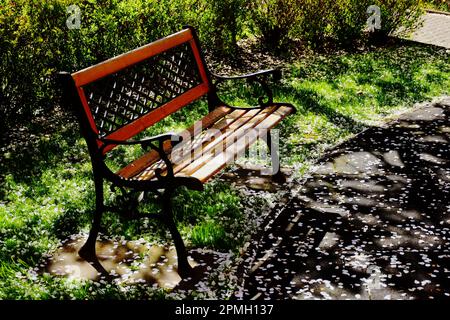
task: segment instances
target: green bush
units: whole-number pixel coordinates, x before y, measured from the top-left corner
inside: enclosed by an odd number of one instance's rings
[[[7,124],[26,123],[32,118],[40,114],[47,116],[58,100],[57,82],[54,76],[57,70],[75,71],[147,43],[178,30],[187,23],[198,29],[203,46],[220,53],[233,54],[236,50],[236,42],[248,28],[261,35],[268,48],[285,49],[292,38],[298,38],[310,46],[320,46],[330,41],[348,45],[362,36],[368,16],[366,12],[367,7],[372,4],[380,6],[382,13],[382,29],[379,34],[386,36],[401,26],[404,33],[410,31],[417,23],[421,10],[422,0],[344,0],[339,2],[332,0],[256,0],[248,4],[244,0],[54,0],[0,0],[0,93],[0,126],[3,133]],[[73,3],[81,8],[81,29],[69,30],[65,24],[69,15],[65,8]]]
[[[223,52],[231,53],[236,45],[236,40],[239,33],[239,11],[241,0],[214,1],[198,0],[9,0],[0,0],[0,72],[2,76],[0,82],[0,125],[5,126],[17,123],[26,124],[32,118],[40,114],[47,115],[57,102],[58,94],[55,73],[62,70],[75,71],[132,49],[179,30],[188,23],[199,29],[202,42],[205,47],[214,48]],[[81,8],[81,29],[67,29],[66,21],[70,15],[65,9],[73,3]]]
[[[2,74],[0,92],[0,109],[2,113],[1,118],[5,124],[16,119],[30,116],[39,112],[39,106],[47,106],[52,96],[51,92],[50,76],[58,65],[62,50],[66,49],[62,40],[56,41],[55,39],[60,38],[63,30],[52,26],[65,23],[63,19],[65,14],[62,2],[58,4],[47,1],[13,1],[5,0],[0,7],[0,40],[0,73]]]
[[[3,0],[0,9],[0,38],[2,51],[0,53],[0,70],[2,77],[0,89],[2,117],[4,125],[14,119],[20,119],[24,124],[32,117],[49,110],[54,106],[57,89],[57,84],[54,76],[56,71],[74,71],[131,49],[181,28],[183,19],[176,13],[184,12],[166,0],[159,1],[113,0],[94,0],[84,1],[62,0]],[[70,14],[66,12],[66,7],[71,4],[77,4],[81,9],[81,29],[68,30],[66,21]]]
[[[408,33],[417,26],[423,5],[421,0],[344,0],[340,1],[328,0],[257,0],[251,4],[253,24],[257,32],[262,36],[265,44],[282,50],[294,38],[302,40],[309,47],[321,47],[328,43],[335,43],[349,46],[353,41],[364,37],[368,19],[367,8],[371,5],[376,5],[380,7],[382,20],[381,29],[377,34],[385,37],[401,27],[402,33]]]
[[[304,40],[311,46],[315,47],[324,45],[328,42],[343,44],[347,46],[351,44],[354,40],[363,38],[366,34],[368,14],[366,9],[371,5],[376,5],[380,7],[381,13],[381,29],[374,34],[384,39],[395,31],[399,34],[405,34],[411,32],[418,25],[422,12],[422,0],[344,0],[339,2],[331,0],[305,0],[302,8],[297,31],[296,36]]]
[[[334,5],[330,19],[331,29],[331,38],[337,43],[345,45],[350,45],[353,40],[361,38],[367,22],[368,16],[366,12],[370,1],[358,0],[342,0],[334,3]]]
[[[192,7],[190,14],[190,20],[192,24],[197,26],[201,38],[207,40],[210,49],[219,54],[236,54],[237,42],[243,31],[243,23],[247,12],[245,4],[245,0],[213,0],[195,1],[195,7]]]
[[[420,24],[420,17],[423,13],[424,4],[422,0],[375,0],[372,4],[378,5],[381,10],[381,35],[386,36],[392,34],[393,32],[397,32],[397,34],[407,34],[414,30]]]
[[[279,49],[285,47],[291,38],[299,20],[303,6],[304,0],[257,0],[252,2],[249,6],[253,23],[254,30],[261,34],[265,45],[272,49]]]
[[[450,0],[425,0],[425,6],[430,9],[445,11],[450,11]]]
[[[301,9],[301,17],[298,18],[298,26],[295,35],[305,41],[308,46],[315,47],[319,46],[325,43],[326,39],[330,36],[333,25],[332,20],[333,15],[339,5],[332,0],[304,0]]]

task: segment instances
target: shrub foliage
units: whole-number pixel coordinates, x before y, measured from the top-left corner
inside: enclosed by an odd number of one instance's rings
[[[330,42],[348,45],[358,38],[363,37],[368,16],[366,12],[367,7],[372,4],[378,5],[382,12],[382,34],[386,35],[401,27],[405,33],[415,26],[421,11],[421,0],[255,0],[251,2],[243,0],[12,0],[0,0],[0,99],[0,129],[4,133],[6,124],[11,125],[19,120],[25,124],[34,116],[48,112],[57,103],[58,93],[55,71],[74,71],[124,52],[178,30],[184,25],[189,24],[197,28],[203,45],[210,50],[231,55],[236,52],[237,41],[251,32],[260,37],[267,46],[276,49],[285,49],[293,38],[301,39],[305,45],[315,47]],[[69,16],[66,8],[73,3],[81,8],[81,29],[67,29],[66,22]]]

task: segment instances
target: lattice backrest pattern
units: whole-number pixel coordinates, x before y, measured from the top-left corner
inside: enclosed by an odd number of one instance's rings
[[[202,83],[202,79],[189,41],[179,45],[145,60],[83,86],[84,93],[100,137],[106,136],[164,105],[170,101]]]

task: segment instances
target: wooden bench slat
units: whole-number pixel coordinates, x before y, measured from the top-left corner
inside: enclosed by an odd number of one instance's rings
[[[155,151],[150,151],[141,157],[137,159],[128,165],[117,172],[117,174],[125,178],[130,178],[134,176],[140,172],[144,169],[152,165],[155,161],[159,160],[159,154]],[[232,109],[225,107],[218,107],[211,112],[182,133],[181,132],[181,136],[193,135],[196,124],[200,125],[204,128],[209,127],[232,111]],[[167,140],[164,144],[164,149],[168,154],[171,150],[171,142]]]
[[[245,136],[243,136],[230,147],[234,150],[231,152],[225,152],[216,156],[212,159],[208,157],[206,164],[194,171],[189,172],[189,175],[197,178],[204,183],[225,167],[231,161],[236,158],[237,155],[242,154],[249,145],[253,143],[264,134],[263,130],[257,132],[260,134],[256,136],[250,135],[247,140]],[[257,124],[253,129],[269,129],[275,126],[288,115],[293,112],[293,108],[286,106],[280,106],[275,112],[271,113],[262,121]]]
[[[187,139],[186,143],[178,145],[178,149],[173,152],[180,152],[183,150],[189,150],[189,154],[182,159],[178,159],[178,163],[186,158],[190,158],[190,154],[194,154],[200,149],[202,149],[215,139],[213,132],[220,132],[224,131],[230,127],[235,125],[246,111],[240,110],[234,110],[229,114],[220,119],[212,125],[204,128],[204,131],[196,135],[194,134],[185,138]],[[213,131],[208,129],[213,129]],[[183,156],[183,154],[180,155]]]
[[[192,148],[190,152],[186,154],[181,161],[175,161],[174,168],[174,172],[177,173],[183,170],[201,157],[205,153],[215,150],[227,137],[244,125],[252,120],[259,112],[259,110],[235,110],[233,113],[237,115],[233,118],[229,119],[223,119],[209,129],[213,129],[215,131],[208,131],[207,135],[202,137],[198,144]],[[215,133],[219,133],[219,137],[215,137]],[[223,122],[227,125],[222,125]]]
[[[212,126],[204,125],[205,129],[212,128],[217,129],[221,131],[221,136],[211,140],[208,136],[198,136],[195,140],[196,145],[184,146],[190,148],[191,152],[186,155],[181,160],[174,164],[174,171],[175,175],[188,176],[194,176],[205,182],[224,167],[226,166],[227,162],[233,160],[229,157],[236,157],[246,149],[251,144],[255,142],[260,135],[245,138],[245,133],[251,129],[269,129],[275,126],[285,117],[293,111],[292,107],[284,106],[276,106],[260,110],[256,109],[248,110],[235,110],[231,113],[223,116],[223,119],[219,119]],[[153,158],[154,162],[141,166],[141,171],[133,177],[139,180],[150,180],[155,178],[154,169],[161,168],[164,175],[166,167],[162,160],[161,161],[156,153]],[[201,147],[201,152],[195,153],[196,149]],[[191,135],[193,131],[193,126],[189,130]],[[234,153],[229,150],[237,150]],[[229,147],[224,150],[223,146]]]
[[[189,150],[189,152],[183,159],[179,159],[178,163],[174,164],[174,173],[176,173],[192,162],[191,156],[196,154],[196,150],[205,147],[211,141],[209,139],[205,141],[203,140],[209,136],[201,135],[193,136],[194,132],[194,127],[191,127],[190,130],[185,137],[188,139],[186,143],[179,146],[179,148],[187,148],[184,150]],[[234,110],[230,113],[225,115],[215,123],[211,123],[210,125],[204,127],[204,129],[210,129],[212,128],[219,131],[223,131],[231,126],[236,126],[236,122],[243,122],[243,115],[248,111],[244,110]],[[155,178],[154,169],[157,168],[162,168],[164,173],[166,169],[165,165],[160,160],[160,163],[145,169],[140,173],[133,178],[140,180],[147,180]],[[196,145],[191,145],[196,142]]]
[[[245,135],[246,131],[253,128],[257,125],[273,112],[276,110],[276,107],[270,107],[265,109],[259,110],[252,110],[253,115],[252,113],[251,117],[241,123],[239,127],[232,128],[222,139],[218,139],[214,149],[205,150],[201,157],[197,158],[184,168],[182,170],[178,171],[181,175],[190,176],[208,163],[212,159],[217,156],[215,154],[220,154],[224,152],[225,148],[231,146],[243,136]]]

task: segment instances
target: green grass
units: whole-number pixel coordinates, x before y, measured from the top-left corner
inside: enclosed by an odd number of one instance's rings
[[[288,70],[291,74],[277,90],[277,96],[279,100],[293,103],[298,108],[298,113],[281,124],[281,140],[284,141],[283,157],[290,164],[298,164],[306,170],[309,162],[322,154],[325,149],[341,141],[371,125],[375,125],[387,116],[412,106],[415,102],[424,101],[443,94],[448,94],[450,86],[450,72],[449,53],[444,50],[405,42],[404,46],[399,44],[386,48],[379,48],[364,54],[357,53],[328,56],[319,56],[291,65]]]
[[[0,197],[0,299],[34,299],[163,298],[165,294],[163,290],[157,290],[140,285],[124,288],[118,285],[107,284],[95,285],[91,283],[37,274],[35,269],[42,261],[43,255],[53,250],[70,235],[88,230],[94,206],[94,196],[90,165],[85,144],[77,132],[77,126],[70,118],[57,125],[50,135],[37,134],[24,146],[8,146],[0,163],[1,180]],[[450,54],[443,49],[404,42],[362,53],[342,53],[330,55],[315,55],[286,66],[282,83],[275,87],[275,100],[293,103],[299,111],[284,121],[280,127],[283,164],[297,167],[296,174],[303,174],[312,162],[329,147],[394,114],[407,109],[415,103],[450,92]],[[252,221],[243,213],[248,199],[243,198],[229,184],[214,181],[206,185],[205,193],[180,189],[174,201],[177,221],[184,238],[190,246],[237,252],[251,232]],[[149,242],[169,242],[166,230],[150,219],[133,222],[123,220],[111,213],[105,216],[103,233],[112,237],[123,237],[129,240],[143,238]],[[179,130],[192,123],[208,110],[204,101],[184,109],[150,131],[156,133],[168,130]],[[240,84],[227,88],[224,98],[234,104],[241,104],[252,99],[245,86]],[[113,156],[119,160],[110,165],[119,168],[141,152],[136,148],[114,150]],[[148,200],[142,208],[151,212],[158,210],[158,204]],[[106,188],[108,201],[113,202],[116,198]]]

